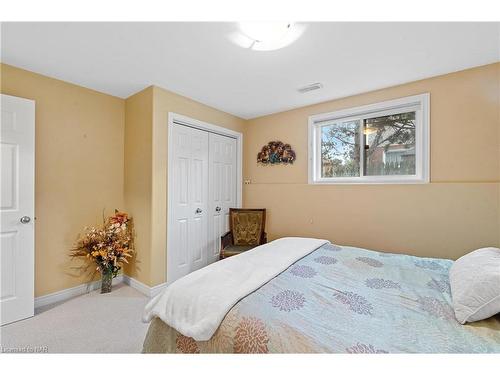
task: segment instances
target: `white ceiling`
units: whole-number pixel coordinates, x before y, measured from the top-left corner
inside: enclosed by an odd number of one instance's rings
[[[304,34],[293,44],[277,51],[256,51],[244,49],[230,42],[229,35],[237,28],[235,23],[2,23],[2,62],[124,98],[148,86],[153,84],[246,119],[333,99],[490,63],[500,60],[500,23],[308,23]],[[324,89],[299,95],[297,87],[320,81]]]

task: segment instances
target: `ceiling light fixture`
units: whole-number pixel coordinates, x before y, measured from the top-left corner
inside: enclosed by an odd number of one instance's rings
[[[280,49],[292,43],[300,37],[305,29],[305,25],[288,22],[242,22],[238,24],[238,31],[230,35],[231,40],[241,47],[258,51],[267,51]]]

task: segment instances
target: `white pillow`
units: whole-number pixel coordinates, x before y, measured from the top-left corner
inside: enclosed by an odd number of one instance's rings
[[[488,318],[500,312],[500,249],[490,247],[476,250],[463,256],[453,263],[449,275],[454,309],[457,320],[462,324],[476,321]]]

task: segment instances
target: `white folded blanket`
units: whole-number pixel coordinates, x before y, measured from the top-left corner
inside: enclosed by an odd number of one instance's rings
[[[165,291],[150,301],[145,308],[143,321],[147,322],[156,316],[183,335],[193,338],[198,341],[209,340],[216,331],[227,313],[237,302],[259,288],[286,269],[291,265],[329,241],[318,239],[291,237],[286,237],[264,244],[242,254],[219,261],[185,276],[177,280],[167,287]]]

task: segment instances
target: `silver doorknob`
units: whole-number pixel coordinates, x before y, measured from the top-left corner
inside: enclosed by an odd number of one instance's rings
[[[197,214],[203,213],[201,212],[203,211],[199,208],[197,208],[195,212]]]
[[[221,210],[221,207],[217,206],[215,210],[218,212],[222,211]]]
[[[31,220],[31,218],[27,216],[24,216],[20,218],[20,222],[23,224],[26,224],[30,222]]]

